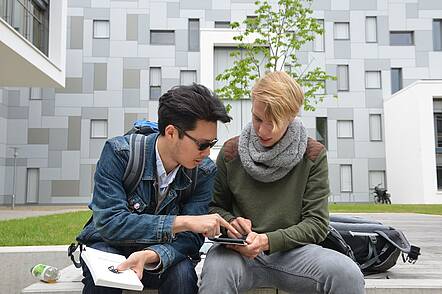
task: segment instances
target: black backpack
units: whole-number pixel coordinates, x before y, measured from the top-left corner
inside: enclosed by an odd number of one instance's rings
[[[125,136],[129,136],[129,142],[130,148],[129,157],[123,178],[123,186],[127,196],[128,196],[134,193],[142,179],[145,163],[145,155],[146,137],[151,134],[158,133],[158,127],[156,122],[154,122],[143,120],[136,120],[134,124],[133,128],[123,135]],[[198,166],[191,170],[184,169],[185,172],[191,180],[191,185],[180,193],[176,199],[178,203],[180,212],[183,206],[195,191],[197,180]],[[73,253],[80,247],[80,255],[83,249],[83,244],[79,243],[71,243],[68,249],[68,255],[76,267],[80,268],[81,264],[75,260]],[[93,217],[92,215],[83,227],[84,228],[92,222]]]
[[[342,253],[350,257],[356,262],[364,275],[366,275],[385,272],[395,265],[400,255],[401,255],[404,262],[415,263],[420,253],[420,248],[415,246],[411,245],[405,236],[401,231],[385,225],[380,222],[374,221],[359,217],[341,216],[331,216],[329,228],[329,233],[324,241],[320,245],[326,248],[332,249]]]

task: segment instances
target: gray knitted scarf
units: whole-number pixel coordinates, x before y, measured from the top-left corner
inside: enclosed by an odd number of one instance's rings
[[[302,158],[306,150],[307,144],[307,132],[300,119],[296,117],[289,125],[287,130],[283,137],[275,145],[270,148],[262,146],[250,122],[243,130],[240,136],[238,149],[242,164],[248,174],[256,180],[262,182],[274,182],[284,177]]]

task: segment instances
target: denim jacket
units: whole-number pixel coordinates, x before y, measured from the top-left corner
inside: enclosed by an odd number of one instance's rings
[[[93,197],[89,207],[93,212],[93,221],[89,223],[77,237],[78,242],[88,245],[97,242],[105,241],[116,246],[128,246],[153,250],[159,255],[162,265],[161,272],[187,257],[198,257],[198,252],[204,241],[204,237],[199,234],[188,232],[179,233],[173,236],[172,227],[176,215],[200,215],[208,213],[208,205],[212,198],[212,191],[216,167],[214,163],[208,158],[204,159],[198,168],[197,183],[194,194],[181,205],[177,203],[179,193],[185,190],[191,184],[191,180],[181,166],[174,180],[169,187],[168,193],[157,209],[155,193],[156,171],[156,161],[155,144],[158,134],[152,134],[147,137],[146,144],[145,168],[142,179],[135,192],[131,195],[127,196],[123,187],[122,180],[129,156],[129,150],[128,137],[121,136],[110,139],[106,142],[97,165],[94,179],[95,183]]]

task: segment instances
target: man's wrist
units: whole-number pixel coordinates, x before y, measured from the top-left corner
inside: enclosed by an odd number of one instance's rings
[[[267,234],[260,234],[261,243],[261,247],[262,251],[268,251],[270,249],[269,246],[269,242]]]
[[[158,253],[153,250],[149,249],[146,249],[145,252],[145,262],[146,266],[148,264],[158,263],[160,261],[160,257],[159,257]]]
[[[188,230],[187,229],[187,217],[185,216],[176,216],[172,227],[173,234],[174,234]]]

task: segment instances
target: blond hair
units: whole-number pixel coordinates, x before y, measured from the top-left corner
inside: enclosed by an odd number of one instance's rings
[[[280,129],[282,124],[288,120],[294,118],[298,113],[300,108],[303,104],[304,100],[304,94],[299,84],[290,76],[286,72],[277,71],[268,73],[256,82],[252,90],[252,99],[266,104],[265,111],[266,119],[269,119],[273,124],[273,129]]]

